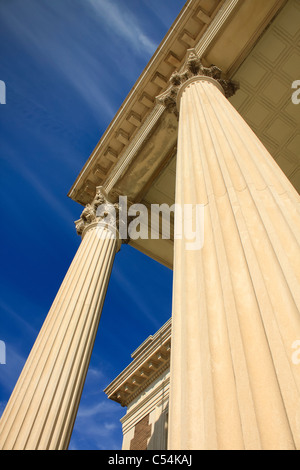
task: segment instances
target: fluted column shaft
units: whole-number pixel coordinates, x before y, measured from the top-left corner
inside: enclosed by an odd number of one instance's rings
[[[92,224],[87,224],[82,241],[60,288],[26,363],[0,421],[0,449],[16,449],[49,450],[66,449],[69,443],[89,363],[115,255],[119,245],[116,235],[109,226],[102,224],[95,220]]]
[[[175,240],[174,253],[174,275],[169,435],[169,449],[236,449],[300,449],[300,366],[292,363],[293,343],[300,338],[300,264],[299,247],[300,233],[299,196],[266,149],[223,94],[219,83],[210,78],[199,76],[188,79],[176,92],[179,116],[176,187],[176,203],[182,206],[186,204],[204,204],[204,244],[202,250],[187,251],[185,238]]]

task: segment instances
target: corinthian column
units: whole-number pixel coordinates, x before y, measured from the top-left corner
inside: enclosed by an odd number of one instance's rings
[[[18,449],[47,450],[66,449],[70,439],[91,355],[115,254],[120,247],[115,217],[118,207],[109,203],[100,188],[97,188],[97,194],[92,204],[86,207],[76,225],[78,233],[82,236],[82,241],[55,299],[0,421],[0,449]]]
[[[168,92],[159,98],[172,109],[177,101],[179,124],[176,185],[176,204],[204,204],[204,244],[201,250],[188,252],[185,238],[175,240],[170,406],[169,449],[238,450],[242,449],[285,450],[300,449],[300,366],[292,362],[293,345],[300,337],[300,266],[299,245],[300,235],[299,196],[269,153],[227,99],[235,90],[235,84],[223,79],[218,67],[204,68],[196,54],[191,51],[184,72],[174,74],[171,79],[172,85]]]

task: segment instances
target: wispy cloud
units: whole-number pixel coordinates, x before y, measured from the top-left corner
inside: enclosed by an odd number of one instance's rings
[[[120,449],[122,444],[122,430],[120,422],[120,418],[124,415],[124,411],[120,405],[109,400],[102,391],[109,381],[105,374],[98,369],[90,367],[87,375],[84,392],[82,398],[77,415],[69,450],[83,449],[87,447],[101,450],[110,449]]]
[[[123,291],[123,295],[130,297],[130,304],[135,305],[137,314],[139,318],[147,318],[153,324],[154,328],[157,328],[161,325],[157,319],[156,313],[149,308],[145,302],[143,294],[131,281],[121,270],[115,269],[113,276],[118,284],[120,289]]]
[[[102,92],[99,83],[101,76],[99,72],[99,63],[94,52],[88,47],[94,42],[87,26],[81,26],[82,32],[77,31],[74,25],[74,34],[67,34],[61,26],[61,14],[64,9],[66,17],[69,5],[50,5],[45,5],[36,2],[32,21],[34,25],[40,24],[39,28],[31,28],[31,21],[23,21],[23,15],[27,14],[25,5],[20,4],[19,9],[7,8],[2,11],[3,19],[11,30],[18,38],[22,38],[22,44],[29,54],[36,57],[40,63],[48,64],[55,73],[59,72],[87,103],[97,116],[105,114],[111,119],[116,111],[115,107],[108,98],[106,93]],[[60,26],[55,29],[55,25]]]
[[[25,4],[21,2],[16,9],[13,4],[1,12],[3,21],[12,34],[22,42],[22,46],[31,57],[40,64],[44,64],[46,69],[54,76],[58,73],[57,80],[61,80],[77,93],[79,98],[85,102],[100,124],[103,120],[107,123],[112,119],[120,105],[124,94],[115,75],[122,76],[126,83],[125,94],[129,92],[129,87],[139,74],[144,63],[152,56],[158,45],[149,35],[145,34],[137,16],[127,7],[124,1],[119,3],[112,0],[92,0],[80,1],[77,7],[81,7],[83,20],[79,21],[76,15],[72,16],[73,6],[71,1],[67,0],[63,2],[34,2],[30,17]],[[56,100],[57,96],[49,96],[49,99]],[[124,60],[128,66],[124,68]]]
[[[147,54],[152,55],[158,45],[155,42],[143,32],[139,25],[138,20],[135,16],[126,9],[126,2],[122,2],[122,7],[120,7],[111,0],[109,2],[106,0],[88,0],[90,4],[103,23],[105,23],[109,28],[113,30],[114,34],[120,37],[124,41],[128,42],[132,50],[139,54]]]
[[[101,403],[92,404],[88,404],[82,405],[78,412],[77,418],[80,419],[84,419],[92,417],[96,417],[96,415],[106,414],[111,407],[111,404],[108,402],[99,402]]]
[[[73,219],[73,215],[71,211],[68,210],[54,194],[51,190],[46,188],[45,186],[35,174],[35,173],[31,171],[24,165],[20,163],[19,170],[21,174],[30,184],[36,191],[39,197],[43,198],[49,207],[56,215],[60,216],[64,223],[70,224]]]
[[[14,311],[11,307],[4,302],[5,301],[0,300],[0,310],[2,310],[2,313],[3,317],[8,316],[19,326],[22,331],[28,335],[30,335],[33,337],[37,336],[38,331],[37,333],[36,329],[31,325],[33,324],[29,322],[23,317],[25,316],[20,315]]]

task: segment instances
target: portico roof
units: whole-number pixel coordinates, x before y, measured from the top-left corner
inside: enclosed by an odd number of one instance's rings
[[[300,191],[300,166],[299,159],[300,137],[300,112],[291,100],[293,80],[300,79],[300,52],[296,45],[300,43],[300,6],[298,1],[278,0],[189,0],[184,7],[93,151],[69,192],[69,197],[84,206],[94,198],[96,186],[103,186],[114,202],[121,195],[126,195],[130,203],[141,202],[147,206],[153,204],[174,203],[175,187],[177,131],[178,122],[175,114],[169,113],[156,98],[168,88],[170,76],[182,67],[189,49],[193,48],[201,58],[204,66],[217,65],[227,77],[239,82],[241,88],[230,100],[270,152],[295,187]],[[130,243],[146,254],[172,269],[173,240],[137,240]]]

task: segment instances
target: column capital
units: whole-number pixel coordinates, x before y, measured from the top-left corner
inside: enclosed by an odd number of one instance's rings
[[[75,225],[78,236],[79,235],[83,238],[87,231],[96,227],[104,227],[113,233],[121,244],[118,227],[120,212],[120,207],[118,203],[111,202],[105,190],[102,186],[97,187],[95,196],[92,202],[86,205],[82,212],[79,220],[75,221]],[[129,241],[125,239],[121,241],[125,243]]]
[[[194,81],[201,80],[209,81],[215,84],[224,95],[228,98],[234,95],[239,87],[237,83],[223,76],[221,69],[214,65],[207,67],[203,66],[200,58],[194,49],[189,49],[187,55],[185,63],[180,71],[175,72],[171,75],[169,88],[163,93],[156,98],[158,102],[162,104],[171,112],[177,112],[178,108],[177,103],[185,86]]]

